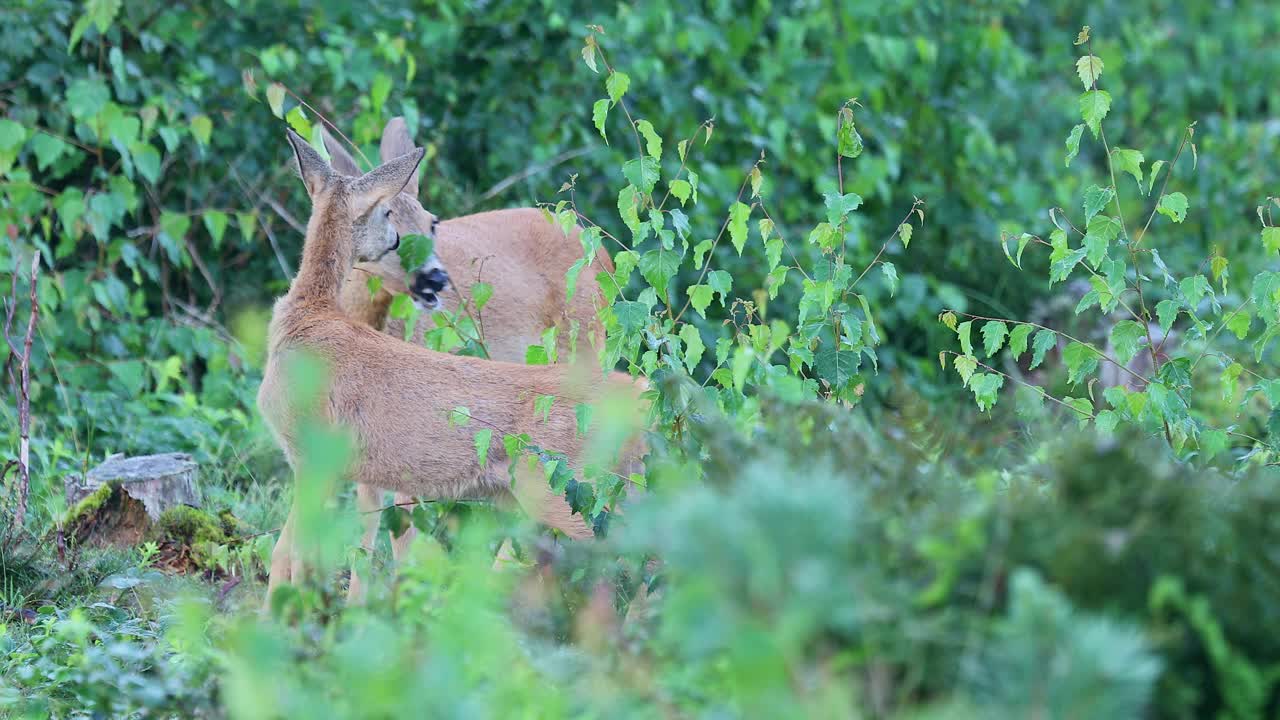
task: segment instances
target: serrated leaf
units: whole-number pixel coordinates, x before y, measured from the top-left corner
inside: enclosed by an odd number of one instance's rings
[[[1065,157],[1065,167],[1069,167],[1071,163],[1077,156],[1079,151],[1079,147],[1085,125],[1079,124],[1074,126],[1066,141],[1067,153]]]
[[[576,293],[576,284],[582,270],[586,265],[588,261],[584,258],[579,258],[566,272],[565,276],[566,284],[566,302],[571,301]]]
[[[899,226],[898,231],[899,237],[905,249],[909,247],[909,244],[913,234],[913,227],[908,223],[904,223]]]
[[[493,295],[494,291],[493,285],[483,282],[475,282],[471,288],[471,300],[474,307],[477,312],[482,311]]]
[[[763,179],[759,166],[758,165],[753,167],[749,175],[749,180],[752,192],[751,197],[759,197]]]
[[[1127,365],[1137,353],[1142,341],[1146,339],[1146,328],[1138,322],[1131,320],[1125,320],[1116,324],[1111,331],[1110,338],[1116,353],[1116,359],[1122,364]]]
[[[465,427],[470,423],[471,415],[469,408],[465,406],[456,406],[449,412],[449,427]]]
[[[847,106],[841,109],[837,137],[839,155],[850,158],[857,158],[863,150],[863,141],[854,124],[852,109]]]
[[[584,403],[577,403],[574,408],[576,425],[575,431],[578,436],[583,437],[586,435],[591,423],[593,409],[591,405]]]
[[[1248,311],[1239,308],[1226,322],[1226,328],[1232,332],[1238,339],[1243,340],[1247,337],[1250,329],[1252,318]]]
[[[1026,324],[1017,324],[1009,335],[1008,342],[1009,351],[1012,357],[1016,361],[1027,351],[1029,338],[1034,327]]]
[[[957,317],[955,313],[951,311],[946,311],[939,315],[939,320],[947,327],[954,332],[957,327]]]
[[[154,183],[159,179],[161,168],[161,155],[151,144],[141,141],[130,143],[129,151],[138,172],[149,182]],[[37,137],[46,137],[42,135]]]
[[[1042,363],[1048,351],[1056,346],[1057,338],[1055,331],[1047,329],[1039,329],[1032,339],[1032,357],[1029,369],[1034,369]]]
[[[1114,170],[1129,173],[1134,178],[1141,192],[1143,186],[1142,179],[1143,174],[1141,166],[1145,159],[1143,153],[1137,150],[1117,148],[1111,151],[1112,166]]]
[[[1114,191],[1111,187],[1103,188],[1093,184],[1084,191],[1084,196],[1083,207],[1085,215],[1085,221],[1088,222],[1110,203],[1114,196]]]
[[[678,179],[671,182],[669,187],[671,194],[679,200],[683,207],[689,198],[691,191],[691,187],[689,183],[682,179]]]
[[[613,305],[614,314],[624,332],[629,333],[635,333],[644,328],[650,319],[649,309],[645,304],[635,301],[620,301]]]
[[[714,292],[709,285],[701,284],[688,287],[686,291],[690,299],[690,305],[704,318],[706,318],[706,310],[709,306],[714,296]]]
[[[593,104],[592,111],[592,121],[602,138],[608,145],[608,140],[605,125],[610,105],[609,99],[599,99]]]
[[[60,139],[46,133],[37,133],[31,140],[31,146],[36,156],[38,170],[44,171],[73,147]],[[25,132],[21,125],[8,120],[0,120],[0,151],[9,151],[15,153],[22,143]],[[155,171],[159,171],[159,156],[154,149],[147,145],[155,155]],[[150,181],[154,182],[154,177],[147,177]],[[148,176],[144,169],[143,175]]]
[[[953,365],[962,380],[962,384],[967,387],[971,378],[977,367],[977,361],[969,355],[960,355],[955,357]]]
[[[610,74],[606,80],[606,88],[612,104],[616,104],[623,97],[629,88],[630,80],[629,76],[623,72],[615,71]]]
[[[985,353],[987,357],[992,357],[997,354],[1003,345],[1004,341],[1008,334],[1008,328],[1005,322],[1001,321],[987,321],[982,328],[982,333]]]
[[[1098,138],[1101,123],[1108,113],[1111,105],[1111,97],[1108,92],[1101,90],[1091,90],[1081,95],[1079,99],[1079,108],[1082,117],[1094,136]]]
[[[675,275],[678,270],[682,257],[681,253],[659,247],[644,254],[640,259],[639,266],[641,274],[658,295],[661,300],[665,302],[670,281]]]
[[[661,138],[656,132],[651,122],[644,120],[639,120],[636,124],[636,128],[644,139],[646,144],[646,151],[655,161],[661,158],[663,142]]]
[[[989,411],[994,405],[998,398],[998,392],[1003,385],[1004,380],[1003,376],[993,373],[980,373],[973,376],[969,382],[969,386],[973,393],[977,404],[981,411]]]
[[[1093,55],[1088,55],[1078,59],[1076,65],[1076,71],[1086,91],[1093,88],[1102,73],[1104,65],[1102,59]]]
[[[1092,374],[1098,368],[1098,354],[1091,346],[1078,342],[1070,342],[1063,351],[1063,360],[1068,370],[1068,381],[1074,384]]]
[[[1160,171],[1167,163],[1163,160],[1157,160],[1152,165],[1148,177],[1148,182],[1146,190],[1146,194],[1150,194],[1153,189],[1156,179]]]
[[[434,240],[428,236],[417,234],[410,234],[402,237],[397,251],[402,269],[407,273],[422,267],[432,255],[434,248]]]
[[[972,321],[965,321],[958,326],[955,330],[962,348],[963,354],[967,356],[973,356],[973,351],[971,337]]]
[[[1180,306],[1177,301],[1170,299],[1166,299],[1159,302],[1156,307],[1157,316],[1163,332],[1167,334],[1176,320],[1177,316],[1180,311]]]
[[[1261,238],[1264,248],[1268,252],[1280,252],[1280,226],[1275,226],[1271,227],[1265,227],[1261,232]]]
[[[694,270],[701,270],[707,255],[710,252],[714,245],[713,241],[709,239],[701,242],[696,245],[693,250]]]
[[[1087,258],[1091,265],[1097,268],[1106,257],[1110,244],[1119,234],[1121,227],[1118,220],[1105,215],[1097,215],[1089,223],[1083,243]]]
[[[699,330],[691,323],[686,323],[681,328],[679,335],[685,346],[683,361],[688,372],[692,374],[700,362],[706,348],[702,340]]]
[[[598,73],[596,61],[596,44],[593,36],[589,36],[581,51],[581,55],[585,63],[594,73]]]
[[[889,290],[891,298],[895,295],[898,287],[898,277],[896,269],[893,263],[885,261],[881,261],[881,270]]]
[[[487,467],[488,453],[492,437],[492,429],[487,428],[476,431],[473,437],[473,442],[476,456],[481,468]]]
[[[730,210],[728,229],[731,241],[737,253],[741,255],[747,239],[748,231],[747,222],[750,216],[751,208],[743,203],[736,201]]]
[[[652,192],[660,176],[660,165],[658,161],[648,156],[630,160],[623,164],[622,171],[624,176],[632,186],[638,188],[641,193],[648,194]]]
[[[285,87],[279,83],[271,83],[266,90],[266,95],[270,109],[276,118],[284,118],[284,113],[283,106],[286,93]]]
[[[839,226],[852,211],[857,209],[862,204],[862,198],[856,193],[839,194],[839,193],[824,193],[824,198],[828,216],[827,221],[832,226]]]
[[[1168,216],[1176,223],[1181,223],[1185,218],[1188,207],[1188,201],[1185,195],[1179,191],[1161,196],[1156,210],[1161,214]]]

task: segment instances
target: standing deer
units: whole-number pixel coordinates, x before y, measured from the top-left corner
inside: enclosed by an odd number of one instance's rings
[[[544,481],[540,472],[518,462],[508,482],[504,450],[494,449],[483,463],[476,458],[470,431],[448,426],[447,412],[460,404],[470,408],[473,416],[505,433],[526,433],[536,446],[562,451],[575,466],[582,457],[587,441],[578,436],[570,404],[611,391],[636,399],[641,388],[621,373],[590,377],[577,388],[570,381],[576,374],[573,366],[529,366],[440,353],[399,341],[351,318],[340,304],[345,280],[355,261],[378,262],[400,243],[389,207],[414,176],[424,152],[417,148],[355,179],[336,172],[306,141],[290,130],[288,135],[302,179],[312,201],[301,265],[287,295],[275,305],[268,338],[269,355],[257,404],[296,474],[300,464],[299,429],[309,418],[342,426],[353,435],[357,451],[345,474],[357,484],[425,497],[513,497],[534,519],[564,530],[572,537],[589,537],[591,530]],[[292,358],[304,354],[320,357],[329,367],[328,387],[318,407],[304,407],[287,371]],[[273,550],[268,595],[294,568],[292,536],[295,517],[292,512]],[[544,394],[570,399],[539,420],[531,400]],[[624,471],[638,462],[641,445],[634,436],[622,449]]]

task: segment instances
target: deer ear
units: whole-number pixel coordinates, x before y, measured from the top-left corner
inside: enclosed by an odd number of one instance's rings
[[[359,177],[363,174],[353,157],[349,154],[345,148],[329,131],[326,127],[322,126],[321,131],[324,144],[330,156],[333,169],[340,174],[352,177]]]
[[[381,158],[384,163],[406,154],[415,149],[413,141],[404,118],[397,116],[389,121],[385,129],[381,140],[380,151]],[[419,173],[416,168],[403,191],[417,198],[419,189]]]
[[[307,141],[290,128],[287,128],[287,137],[294,151],[297,172],[303,181],[310,197],[314,199],[316,195],[335,175],[328,163]]]
[[[352,186],[353,199],[356,203],[356,214],[361,215],[378,203],[391,199],[404,190],[407,184],[415,173],[425,153],[425,149],[415,148],[410,152],[385,163],[364,175]]]

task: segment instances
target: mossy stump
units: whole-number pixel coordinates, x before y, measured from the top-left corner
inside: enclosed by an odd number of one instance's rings
[[[142,541],[167,510],[185,506],[200,506],[200,496],[197,480],[198,466],[189,455],[180,452],[129,458],[119,455],[113,456],[87,474],[83,481],[73,477],[66,480],[66,492],[69,509],[64,525],[68,536],[83,544],[98,546],[132,546]]]

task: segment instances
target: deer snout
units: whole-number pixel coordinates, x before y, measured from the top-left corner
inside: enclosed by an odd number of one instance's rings
[[[440,304],[439,294],[449,285],[449,277],[446,271],[438,267],[433,267],[428,269],[414,272],[410,282],[410,291],[416,301],[430,309],[438,308]]]

